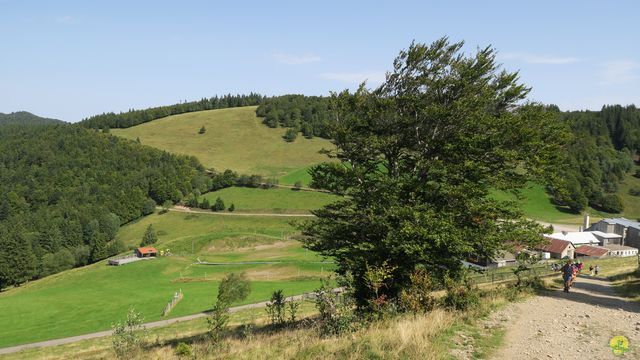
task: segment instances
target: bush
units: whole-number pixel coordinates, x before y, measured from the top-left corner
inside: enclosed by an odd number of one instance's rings
[[[296,140],[297,136],[297,131],[294,129],[289,127],[283,136],[283,139],[287,142],[292,142]]]
[[[431,295],[434,289],[432,280],[428,272],[424,269],[416,269],[410,276],[410,286],[406,289],[402,290],[399,296],[400,307],[405,311],[416,313],[425,313],[431,311],[434,307],[436,302],[433,296]]]
[[[176,355],[181,356],[191,356],[193,352],[191,346],[183,342],[179,342],[175,350]]]
[[[207,210],[211,208],[211,206],[209,200],[205,197],[199,205],[200,208],[203,209],[207,209]]]
[[[141,314],[132,309],[130,309],[124,322],[119,322],[113,325],[112,346],[117,358],[128,358],[135,357],[135,354],[139,351],[143,344],[144,327],[142,326],[143,320]]]
[[[198,134],[202,134],[206,133],[206,129],[204,125],[203,125],[198,132]]]
[[[330,336],[339,335],[356,330],[356,317],[354,311],[354,302],[352,297],[348,294],[341,294],[334,291],[329,285],[328,281],[323,279],[321,287],[315,291],[315,304],[319,314],[319,330],[321,336]]]
[[[477,307],[480,303],[480,290],[476,287],[472,286],[470,282],[466,278],[459,282],[449,279],[445,280],[446,294],[442,299],[442,302],[445,307],[452,310],[458,310],[462,311],[471,309]]]
[[[300,181],[296,181],[294,185],[293,190],[300,190],[302,186],[302,182]]]
[[[235,206],[233,203],[229,206],[228,211],[231,212],[235,211]]]
[[[596,204],[593,205],[603,211],[611,213],[621,213],[624,207],[619,196],[615,194],[607,194],[609,195],[604,195],[599,198]]]
[[[221,211],[225,210],[225,205],[223,200],[219,197],[218,197],[215,202],[211,207],[211,210],[214,211]]]
[[[636,188],[633,188],[629,190],[629,194],[633,196],[640,196],[640,189]]]
[[[283,325],[285,322],[286,310],[285,308],[286,304],[286,300],[283,293],[282,289],[275,291],[272,295],[271,300],[266,306],[266,312],[268,313],[272,325],[279,326]]]
[[[156,203],[153,199],[146,199],[144,203],[142,208],[141,211],[143,215],[147,215],[151,214],[155,211]]]
[[[158,237],[156,232],[151,223],[147,228],[140,244],[141,248],[142,247],[154,244],[158,241]]]

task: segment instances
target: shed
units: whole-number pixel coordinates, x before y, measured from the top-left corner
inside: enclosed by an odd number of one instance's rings
[[[551,258],[560,258],[558,259],[566,258],[573,259],[574,257],[575,246],[569,241],[552,238],[546,238],[550,241],[545,245],[539,245],[534,249],[539,251],[549,253]]]
[[[140,258],[147,257],[156,257],[158,252],[156,248],[152,247],[140,247],[135,250],[135,252],[136,256]]]
[[[614,257],[622,257],[637,256],[638,254],[638,249],[633,247],[628,246],[624,246],[612,244],[611,245],[603,246],[606,248],[610,250],[609,255],[609,256]]]
[[[596,246],[595,246],[584,245],[577,248],[576,248],[575,252],[576,256],[580,257],[585,256],[592,257],[596,257],[600,258],[605,256],[608,254],[610,250],[608,248]]]

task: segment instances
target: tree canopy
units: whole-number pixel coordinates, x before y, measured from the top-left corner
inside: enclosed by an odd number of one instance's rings
[[[100,260],[123,251],[123,245],[114,240],[120,225],[152,212],[156,205],[168,200],[179,201],[196,187],[209,182],[196,158],[174,155],[130,141],[74,125],[57,125],[53,126],[0,126],[0,287],[19,284],[24,281]]]
[[[438,278],[459,276],[462,261],[469,253],[490,258],[513,243],[532,244],[541,241],[542,228],[528,219],[509,202],[502,202],[489,196],[491,189],[516,190],[532,180],[547,182],[556,172],[551,170],[561,159],[561,150],[568,138],[567,130],[546,107],[524,101],[530,90],[519,82],[517,73],[502,72],[495,60],[495,51],[488,46],[468,56],[462,52],[463,43],[451,43],[445,37],[429,45],[414,43],[395,59],[393,68],[382,85],[370,91],[364,84],[354,93],[344,91],[331,97],[332,121],[327,123],[328,134],[338,149],[332,154],[340,163],[318,165],[311,170],[314,183],[330,190],[348,195],[341,201],[312,212],[318,217],[303,224],[304,246],[336,260],[338,274],[352,275],[356,296],[361,303],[375,295],[367,285],[366,274],[369,269],[382,267],[394,270],[378,290],[388,297],[395,297],[416,268],[423,267]]]

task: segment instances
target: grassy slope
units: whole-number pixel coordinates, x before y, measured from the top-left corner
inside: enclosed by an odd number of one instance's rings
[[[255,106],[238,108],[204,111],[171,116],[126,129],[113,129],[113,134],[132,139],[139,137],[144,144],[177,153],[194,155],[207,167],[218,169],[232,169],[241,173],[278,177],[286,175],[302,167],[328,160],[325,156],[317,152],[323,148],[331,148],[331,142],[320,138],[308,139],[300,136],[294,143],[286,143],[281,137],[284,133],[284,129],[271,129],[262,124],[261,119],[255,116]],[[206,134],[197,134],[202,125],[207,128]]]
[[[297,181],[301,182],[303,186],[309,186],[311,182],[311,176],[308,172],[313,165],[309,165],[298,169],[291,172],[284,176],[280,177],[279,182],[280,184],[289,185],[294,185]]]
[[[340,197],[324,193],[308,191],[295,191],[291,189],[283,188],[264,189],[233,187],[209,193],[203,195],[213,204],[218,197],[223,199],[227,207],[232,203],[235,205],[236,211],[254,211],[259,210],[267,212],[298,212],[320,208],[325,205],[339,199]]]
[[[192,241],[196,252],[195,256],[174,256],[138,262],[119,267],[109,267],[103,262],[65,272],[0,293],[0,347],[107,329],[132,306],[141,311],[147,321],[160,320],[162,310],[174,291],[181,289],[186,295],[170,315],[174,317],[210,309],[216,293],[218,281],[226,272],[246,271],[252,281],[252,292],[246,303],[268,299],[272,291],[282,288],[289,294],[311,291],[319,285],[318,278],[329,270],[332,265],[317,263],[322,259],[304,249],[295,241],[287,238],[293,231],[286,218],[224,218],[171,212],[163,215],[153,215],[124,227],[117,237],[129,244],[137,244],[147,225],[153,223],[160,235],[159,248],[170,248],[190,253]],[[193,264],[195,257],[213,261],[268,260],[287,261],[283,264],[211,266]]]

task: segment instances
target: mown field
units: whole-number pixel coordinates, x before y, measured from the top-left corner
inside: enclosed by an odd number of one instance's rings
[[[299,136],[293,143],[287,143],[282,139],[285,129],[272,129],[262,124],[262,119],[255,116],[255,107],[234,108],[196,112],[172,116],[125,129],[112,129],[113,134],[131,139],[139,138],[143,144],[176,153],[196,156],[205,167],[211,167],[218,170],[231,169],[244,174],[259,174],[265,176],[278,178],[315,163],[327,161],[327,157],[318,152],[324,148],[331,148],[332,144],[328,140],[317,138],[309,139]],[[197,133],[203,125],[207,131],[203,134]]]
[[[104,261],[89,266],[68,271],[0,293],[0,347],[70,336],[107,329],[132,307],[140,311],[148,322],[161,319],[162,310],[175,291],[182,290],[184,298],[171,313],[170,318],[208,310],[213,304],[219,280],[227,273],[244,271],[252,282],[252,291],[245,303],[267,300],[275,289],[284,289],[286,294],[295,294],[315,290],[319,285],[319,278],[327,273],[333,266],[303,247],[290,236],[296,232],[289,223],[290,219],[267,217],[217,217],[209,215],[170,212],[162,215],[155,214],[123,227],[117,236],[128,245],[137,245],[148,225],[152,223],[159,233],[158,249],[169,249],[177,255],[136,262],[119,267],[108,267]],[[195,264],[198,258],[202,261],[230,262],[230,264],[221,266]],[[273,264],[232,264],[241,261],[263,261],[278,262]]]
[[[212,205],[219,196],[222,199],[227,207],[233,202],[236,211],[253,211],[283,213],[287,213],[308,212],[308,210],[313,210],[340,199],[340,197],[325,193],[310,191],[295,190],[287,188],[275,188],[269,189],[233,187],[205,194],[201,197],[207,198]]]

